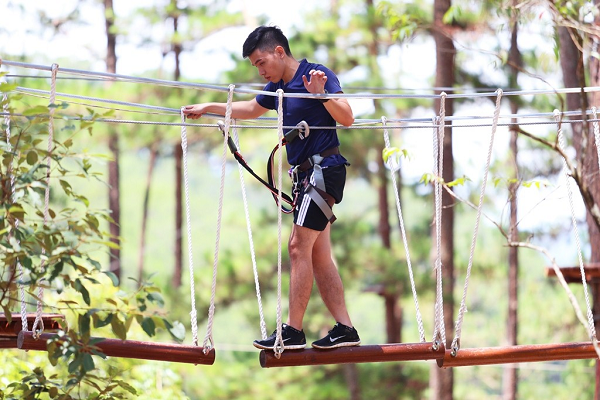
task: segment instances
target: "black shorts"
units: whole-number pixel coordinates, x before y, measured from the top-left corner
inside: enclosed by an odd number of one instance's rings
[[[304,179],[300,179],[299,186],[293,189],[298,191],[298,195],[296,207],[294,210],[294,224],[319,231],[323,231],[326,228],[329,221],[318,205],[305,193],[307,187],[303,183]],[[326,191],[334,200],[336,204],[342,201],[346,178],[346,164],[323,168],[322,170]],[[312,178],[313,170],[311,169],[306,179],[313,183]]]

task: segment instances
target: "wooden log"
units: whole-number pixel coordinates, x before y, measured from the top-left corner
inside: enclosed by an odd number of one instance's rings
[[[0,349],[18,349],[17,343],[17,339],[15,338],[0,338]]]
[[[215,348],[212,349],[205,355],[203,347],[168,343],[147,342],[141,341],[113,339],[104,339],[94,345],[102,353],[110,357],[129,358],[148,360],[209,365],[214,364],[215,358]],[[20,332],[18,338],[18,348],[26,350],[32,350],[47,351],[47,340],[56,337],[56,334],[46,333],[41,334],[39,338],[35,339],[32,332]]]
[[[260,353],[260,365],[264,368],[293,366],[360,363],[379,362],[409,361],[443,359],[444,355],[443,347],[436,351],[433,350],[431,341],[421,343],[408,343],[358,346],[344,347],[328,350],[305,349],[303,350],[285,350],[278,360],[272,350],[262,350]]]
[[[519,345],[500,347],[476,348],[460,349],[455,357],[452,356],[450,350],[445,351],[445,358],[437,360],[438,366],[445,368],[452,367],[484,365],[537,362],[582,359],[591,359],[598,358],[597,354],[591,342],[571,342],[573,343],[551,344]]]
[[[0,337],[6,337],[17,338],[18,333],[22,330],[22,326],[21,315],[16,313],[11,314],[11,321],[8,322],[9,318],[4,313],[0,313]],[[61,328],[61,323],[64,323],[65,318],[64,315],[58,314],[43,314],[42,319],[44,330],[54,331]],[[32,313],[27,314],[28,328],[31,329],[36,318],[36,314]]]
[[[581,271],[579,266],[571,266],[567,267],[561,267],[559,268],[565,279],[566,283],[582,283]],[[588,263],[584,265],[584,269],[587,283],[592,280],[600,278],[600,263]],[[554,268],[550,267],[546,267],[546,276],[551,277],[556,276]]]

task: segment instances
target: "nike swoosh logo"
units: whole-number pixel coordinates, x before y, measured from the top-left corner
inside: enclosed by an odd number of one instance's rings
[[[330,342],[332,343],[346,336],[347,335],[341,335],[343,336],[335,337],[336,338],[330,337]]]

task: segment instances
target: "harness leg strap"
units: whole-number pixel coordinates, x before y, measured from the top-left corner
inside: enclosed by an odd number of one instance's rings
[[[322,194],[319,189],[312,184],[308,183],[306,187],[305,194],[309,196],[312,201],[319,207],[327,219],[332,223],[336,220],[336,218],[332,210],[332,208],[326,200],[324,196],[331,197],[323,191]]]

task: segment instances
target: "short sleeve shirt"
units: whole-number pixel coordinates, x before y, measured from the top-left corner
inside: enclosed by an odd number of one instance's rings
[[[283,97],[283,125],[288,126],[296,126],[299,122],[304,121],[310,126],[309,136],[303,140],[297,139],[286,145],[288,161],[291,165],[299,165],[311,156],[322,152],[327,149],[339,146],[340,143],[335,129],[319,129],[319,127],[336,127],[336,122],[326,109],[324,104],[317,99]],[[304,86],[303,75],[309,78],[309,72],[313,69],[324,71],[327,77],[325,88],[329,93],[337,93],[342,91],[338,78],[332,71],[320,64],[310,63],[303,58],[292,80],[285,84],[282,80],[276,83],[270,82],[264,87],[263,91],[275,92],[279,89],[283,89],[284,93],[309,93]],[[256,98],[258,104],[265,108],[277,110],[278,106],[278,96],[259,94]],[[340,154],[327,159],[323,164],[324,167],[343,164],[347,162]]]

